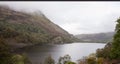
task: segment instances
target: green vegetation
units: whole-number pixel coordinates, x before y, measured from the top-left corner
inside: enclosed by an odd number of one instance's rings
[[[9,51],[9,49],[6,44],[5,44],[3,39],[1,37],[0,44],[0,64],[11,64],[11,56],[12,56]]]
[[[120,37],[120,29],[119,31],[120,27],[120,17],[117,21],[116,29],[115,30],[116,32],[113,38],[113,41],[108,43],[107,44],[103,49],[98,49],[96,52],[96,57],[99,58],[103,58],[99,60],[101,60],[101,61],[105,63],[105,62],[109,64],[110,63],[114,63],[115,64],[120,63],[120,42],[119,44],[120,40],[119,41]],[[104,58],[104,62],[103,60]]]
[[[68,55],[68,54],[64,56],[59,58],[58,60],[58,64],[62,64],[65,63],[63,64],[75,63],[71,61],[71,56]]]
[[[44,64],[55,64],[55,63],[54,59],[50,56],[49,56],[45,59]]]
[[[11,57],[12,61],[12,64],[32,64],[29,60],[25,55],[16,54]]]
[[[120,17],[117,21],[116,30],[115,28],[116,34],[115,32],[114,39],[113,40],[111,49],[110,54],[111,59],[120,59]]]
[[[94,53],[91,54],[87,57],[83,57],[81,60],[80,58],[78,64],[97,64],[97,60],[96,57]]]
[[[31,63],[27,57],[25,56],[27,55],[22,55],[13,53],[12,54],[9,47],[5,42],[5,41],[1,36],[0,43],[0,64],[31,64]]]
[[[4,21],[0,21],[0,28],[1,32],[0,35],[6,39],[9,38],[14,39],[16,43],[46,43],[47,40],[48,42],[48,38],[45,37],[49,36],[43,32],[39,27],[35,27],[34,25],[24,24],[19,24],[9,23]]]
[[[76,63],[71,61],[71,57],[68,55],[63,56],[65,57],[61,57],[58,59],[58,63],[56,64],[76,64]],[[45,59],[43,64],[55,64],[55,60],[51,57],[51,55],[47,57],[45,58],[47,59]]]
[[[110,53],[111,47],[111,43],[108,43],[105,47],[101,49],[97,49],[96,52],[96,56],[99,57],[97,58],[102,57],[107,59],[110,58]]]
[[[120,63],[120,17],[117,21],[116,29],[115,30],[116,32],[113,38],[112,42],[107,43],[105,47],[101,49],[97,49],[95,55],[91,57],[92,56],[85,57],[82,59],[80,59],[79,64],[116,64]]]
[[[11,42],[13,43],[17,43],[32,44],[40,44],[55,43],[59,43],[63,42],[68,43],[75,41],[76,38],[75,38],[72,36],[67,32],[57,25],[51,22],[44,14],[40,12],[28,13],[16,11],[13,10],[8,7],[2,6],[0,6],[0,10],[1,8],[0,13],[1,14],[0,21],[0,35],[7,41],[5,42],[11,44]],[[60,41],[55,38],[60,37]]]
[[[89,42],[92,43],[90,42],[101,43],[108,43],[106,42],[111,41],[113,36],[115,32],[107,32],[105,33],[98,33],[88,34],[84,34],[76,35],[74,36],[82,41],[79,42]]]
[[[104,64],[105,63],[105,59],[101,57],[98,58],[98,56],[97,58],[95,53],[91,53],[93,54],[88,55],[90,56],[84,57],[81,59],[79,59],[78,64]],[[109,62],[108,64],[110,64]]]
[[[40,44],[57,43],[64,43],[62,42],[68,43],[76,41],[80,41],[80,40],[76,38],[72,35],[71,35],[67,32],[61,28],[57,25],[53,23],[43,14],[38,12],[32,13],[26,13],[12,10],[12,9],[2,6],[0,6],[0,15],[1,13],[0,20],[0,64],[31,64],[31,63],[28,58],[27,58],[25,54],[19,54],[12,51],[15,46],[16,46],[15,44],[17,44],[19,45],[20,43],[29,45],[30,44],[34,45],[35,44]],[[96,54],[91,54],[87,57],[83,57],[83,58],[79,60],[79,64],[102,64],[106,63],[108,64],[113,63],[115,64],[120,63],[120,17],[117,21],[116,30],[115,30],[116,32],[113,39],[112,43],[108,43],[105,47],[96,51]],[[71,59],[69,55],[64,56],[66,57],[60,57],[59,61],[58,59],[58,64],[64,63],[65,64],[76,64],[76,63],[71,61],[70,59]],[[45,59],[44,64],[55,64],[55,63],[54,59],[50,56]],[[100,38],[105,42],[106,42],[105,38]],[[102,34],[102,36],[100,37],[102,37],[106,34]],[[94,39],[92,40],[97,40],[95,39]],[[14,46],[10,46],[13,45],[15,45]],[[94,38],[96,38],[95,36]],[[100,40],[99,42],[101,42]]]
[[[74,62],[69,61],[64,64],[77,64]]]
[[[104,62],[104,58],[97,58],[97,61],[95,61],[99,64],[103,64]]]
[[[51,22],[44,14],[40,12],[28,13],[17,11],[14,10],[6,6],[0,6],[0,16],[1,14],[0,19],[0,64],[31,64],[31,63],[25,55],[19,54],[12,51],[16,50],[18,48],[23,47],[24,45],[26,46],[38,44],[59,43],[64,43],[62,42],[69,43],[75,41],[76,38],[75,38],[72,36],[66,31],[57,25]],[[54,62],[51,57],[47,57],[49,58],[45,60],[47,62],[44,64],[54,64]],[[23,45],[19,46],[21,45],[19,44],[25,44]],[[50,59],[50,63],[49,61]]]

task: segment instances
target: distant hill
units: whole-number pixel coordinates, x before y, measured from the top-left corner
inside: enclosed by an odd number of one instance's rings
[[[8,7],[4,6],[0,6],[0,40],[5,41],[5,43],[13,46],[17,46],[20,47],[18,46],[29,45],[38,44],[59,43],[64,43],[62,42],[68,43],[73,42],[74,38],[74,36],[73,36],[63,29],[57,25],[55,24],[51,21],[42,13],[41,12],[27,13],[19,11],[16,11]]]
[[[112,40],[112,38],[114,34],[114,32],[105,32],[107,33],[102,33],[88,34],[83,34],[75,35],[76,38],[80,39],[84,42],[101,42],[102,43],[107,42],[111,40]]]

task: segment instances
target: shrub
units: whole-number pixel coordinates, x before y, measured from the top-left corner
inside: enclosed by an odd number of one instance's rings
[[[53,58],[50,56],[52,55],[49,56],[45,59],[44,64],[55,64],[55,62]]]
[[[100,57],[101,58],[97,58],[97,64],[103,64],[104,60],[104,58]]]
[[[65,64],[77,64],[74,62],[68,61],[70,62],[66,62]]]

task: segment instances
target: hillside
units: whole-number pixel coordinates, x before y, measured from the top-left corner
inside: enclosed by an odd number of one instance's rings
[[[74,37],[71,35],[66,31],[60,27],[49,20],[43,13],[39,12],[32,13],[28,13],[17,11],[14,10],[8,7],[4,6],[0,6],[0,40],[5,41],[6,44],[13,46],[19,47],[28,45],[39,44],[57,43],[66,42],[64,43],[69,43],[73,41]]]
[[[80,39],[85,42],[107,42],[111,40],[112,40],[112,38],[114,34],[114,32],[108,32],[104,33],[100,33],[90,34],[83,34],[75,35],[75,38],[76,36],[79,40]]]

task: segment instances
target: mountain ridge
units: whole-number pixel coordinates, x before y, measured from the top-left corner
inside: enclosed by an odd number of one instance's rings
[[[99,33],[87,34],[83,34],[75,35],[76,38],[80,39],[84,42],[102,42],[100,43],[104,42],[102,43],[107,42],[112,40],[113,36],[115,33],[116,32],[102,32],[104,33]]]
[[[64,43],[62,42],[68,43],[73,42],[75,40],[74,36],[70,34],[62,28],[56,24],[55,24],[50,20],[42,13],[41,12],[27,13],[19,11],[16,11],[8,7],[2,6],[0,6],[0,16],[1,14],[0,19],[0,36],[1,40],[4,40],[7,44],[12,45],[18,46],[18,48],[20,44],[21,46],[25,45],[42,44],[52,43],[50,44],[59,43]]]

